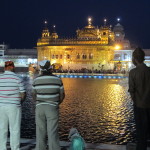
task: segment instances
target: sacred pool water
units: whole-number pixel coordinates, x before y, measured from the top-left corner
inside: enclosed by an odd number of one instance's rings
[[[60,128],[59,132],[60,136],[60,140],[68,141],[68,133],[71,127],[77,128],[80,133],[84,138],[86,142],[95,143],[105,143],[120,144],[124,144],[128,142],[133,142],[135,139],[135,125],[133,117],[133,105],[128,92],[127,91],[128,89],[127,78],[121,79],[99,79],[93,78],[89,79],[77,78],[62,78],[65,89],[66,96],[64,102],[60,106]],[[27,96],[26,101],[23,105],[22,116],[23,117],[22,121],[22,125],[21,136],[25,138],[35,138],[35,103],[32,99],[31,92],[31,87],[33,79],[30,77],[23,75],[23,78],[26,86],[27,92]]]

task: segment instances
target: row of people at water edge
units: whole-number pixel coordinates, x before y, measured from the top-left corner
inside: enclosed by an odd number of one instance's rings
[[[51,73],[50,65],[50,61],[44,60],[39,63],[42,73],[42,74],[35,78],[33,82],[33,100],[35,97],[36,103],[36,150],[46,150],[47,143],[45,139],[46,139],[46,133],[48,136],[48,142],[49,150],[60,150],[58,131],[59,108],[59,106],[62,102],[65,96],[63,83],[61,79]],[[20,136],[21,114],[21,104],[25,100],[26,96],[26,91],[22,81],[14,71],[16,67],[12,61],[6,61],[4,68],[4,73],[0,75],[0,150],[7,150],[7,140],[8,126],[10,133],[10,144],[11,150],[20,150]]]

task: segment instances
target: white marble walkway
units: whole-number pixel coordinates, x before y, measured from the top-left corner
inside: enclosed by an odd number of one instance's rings
[[[130,145],[131,146],[127,148],[127,146],[125,145],[120,145],[104,144],[96,144],[86,143],[86,150],[135,150],[134,145],[133,143],[133,147],[131,143]],[[21,150],[33,150],[35,146],[36,142],[35,139],[23,139],[22,137],[21,142]],[[68,147],[70,143],[65,141],[60,141],[60,144],[62,148],[62,150],[67,150],[67,146]],[[9,143],[9,139],[8,142],[8,150],[10,150]],[[149,150],[150,150],[150,148],[146,149]]]

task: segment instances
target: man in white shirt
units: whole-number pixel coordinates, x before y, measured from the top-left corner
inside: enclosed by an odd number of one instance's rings
[[[24,101],[25,97],[25,90],[21,80],[14,72],[14,67],[15,69],[14,63],[11,61],[7,61],[6,63],[5,61],[4,73],[0,75],[0,150],[7,150],[7,140],[8,128],[9,126],[10,136],[10,142],[11,150],[20,150],[20,135],[21,115],[21,103]]]

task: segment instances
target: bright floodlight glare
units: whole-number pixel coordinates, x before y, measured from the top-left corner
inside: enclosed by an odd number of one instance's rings
[[[120,20],[120,18],[117,18],[118,23]]]
[[[104,22],[108,21],[106,20],[108,19],[104,19]]]
[[[47,21],[43,22],[46,24],[47,24]]]
[[[92,20],[90,16],[88,19],[88,21],[91,21]]]
[[[118,50],[122,47],[120,45],[116,45],[115,48],[117,50]]]

